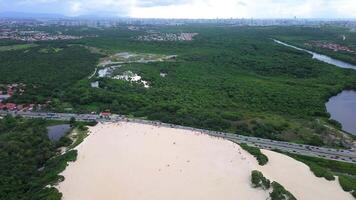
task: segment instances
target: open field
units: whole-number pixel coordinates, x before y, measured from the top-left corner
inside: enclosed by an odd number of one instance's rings
[[[215,199],[246,199],[263,200],[268,197],[268,192],[252,188],[250,181],[250,175],[252,170],[258,169],[269,179],[280,183],[298,199],[308,200],[317,199],[331,200],[338,199],[353,199],[351,195],[343,191],[336,181],[330,182],[314,176],[306,165],[284,155],[278,153],[262,150],[269,158],[269,162],[264,166],[259,166],[254,157],[243,150],[236,144],[225,140],[212,137],[198,132],[132,123],[122,122],[115,124],[100,124],[90,129],[89,136],[77,147],[78,153],[77,161],[70,164],[62,174],[66,179],[56,187],[63,193],[63,200],[80,199],[128,199],[133,200],[152,199],[156,200],[165,199]]]
[[[17,45],[1,46],[0,47],[0,52],[6,51],[19,50],[23,50],[34,47],[35,47],[39,46],[35,44],[15,44]]]

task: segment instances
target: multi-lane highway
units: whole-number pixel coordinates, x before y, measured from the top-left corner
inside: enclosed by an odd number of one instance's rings
[[[23,117],[30,118],[38,118],[59,120],[68,121],[72,118],[74,118],[78,121],[87,121],[110,122],[114,122],[127,121],[137,123],[168,127],[175,128],[184,129],[207,134],[216,137],[224,138],[237,143],[245,143],[264,149],[275,149],[296,154],[317,157],[334,160],[356,163],[356,150],[345,150],[328,148],[312,146],[272,140],[253,137],[244,136],[230,133],[219,132],[200,129],[189,127],[146,120],[138,119],[126,118],[125,116],[117,115],[112,115],[108,118],[104,118],[97,114],[82,114],[60,113],[31,112],[14,112],[0,111],[0,115],[4,116],[9,114],[14,116],[19,115]]]

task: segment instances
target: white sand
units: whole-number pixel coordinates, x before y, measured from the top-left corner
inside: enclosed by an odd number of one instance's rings
[[[90,129],[90,135],[78,148],[78,158],[76,162],[70,164],[63,173],[65,181],[59,184],[58,188],[63,194],[63,200],[88,200],[92,199],[119,200],[214,200],[222,199],[227,200],[265,200],[268,196],[268,192],[250,187],[250,175],[252,170],[259,169],[270,179],[278,181],[294,194],[299,199],[334,199],[347,200],[352,198],[350,194],[343,192],[337,182],[331,182],[315,177],[305,165],[278,153],[264,151],[270,159],[270,163],[264,167],[258,166],[256,160],[237,145],[229,141],[190,131],[131,123],[121,123],[119,124],[100,124]]]
[[[318,199],[323,200],[354,200],[351,194],[344,192],[339,184],[338,180],[334,181],[328,181],[323,178],[317,178],[309,169],[304,163],[298,162],[292,158],[285,155],[281,154],[271,151],[265,150],[261,150],[269,159],[268,165],[262,166],[258,166],[258,169],[263,172],[264,176],[271,180],[276,181],[282,185],[295,196],[298,200],[314,200]]]

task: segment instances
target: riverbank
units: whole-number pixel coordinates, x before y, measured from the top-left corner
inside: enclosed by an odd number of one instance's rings
[[[320,54],[309,50],[294,46],[290,44],[274,39],[273,39],[276,43],[284,46],[292,48],[297,50],[306,52],[312,55],[314,60],[315,59],[341,68],[351,69],[356,70],[356,65],[351,64],[347,62],[330,57],[326,55]]]
[[[335,182],[330,182],[313,176],[307,166],[279,153],[263,151],[270,159],[269,163],[262,167],[258,165],[254,157],[243,150],[238,145],[226,140],[213,137],[198,132],[148,125],[122,122],[117,124],[100,124],[91,128],[89,137],[77,147],[78,153],[77,161],[70,164],[62,174],[66,179],[56,187],[63,193],[63,200],[82,199],[118,199],[133,200],[152,199],[156,200],[170,199],[174,200],[187,199],[231,199],[264,199],[268,198],[268,192],[252,188],[250,182],[250,175],[252,170],[257,169],[261,171],[270,179],[281,183],[299,199],[352,199],[351,195],[342,191],[341,187]]]

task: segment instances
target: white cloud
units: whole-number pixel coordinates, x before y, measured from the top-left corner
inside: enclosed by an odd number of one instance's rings
[[[83,9],[82,6],[81,2],[70,2],[70,13],[74,14],[75,15],[79,13],[81,13],[79,12]]]
[[[152,17],[175,18],[214,18],[218,17],[223,18],[251,18],[291,18],[295,16],[302,18],[322,18],[345,17],[356,17],[356,0],[204,0],[193,0],[179,5],[171,4],[166,6],[136,7],[132,10],[131,15],[135,17]]]
[[[75,15],[98,14],[103,15],[107,14],[121,16],[160,18],[231,18],[229,17],[238,18],[290,18],[296,16],[300,18],[336,18],[349,18],[356,17],[356,0],[0,0],[0,11],[13,10],[11,11],[34,12],[58,12],[69,15]]]

